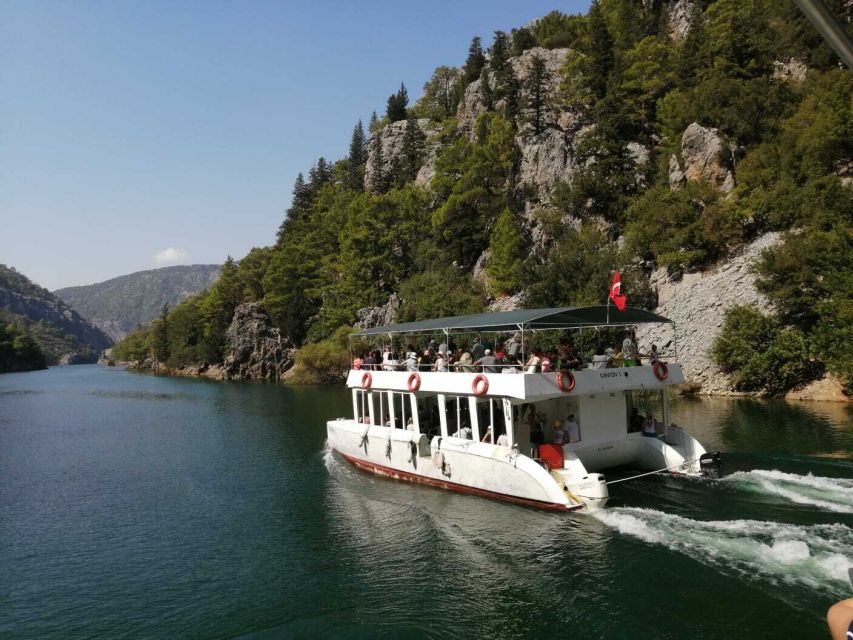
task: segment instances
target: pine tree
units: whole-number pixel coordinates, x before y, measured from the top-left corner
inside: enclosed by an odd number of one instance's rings
[[[165,303],[161,309],[160,317],[156,329],[153,346],[155,359],[159,362],[163,363],[167,361],[170,355],[169,334],[169,304]]]
[[[489,66],[493,72],[498,72],[503,69],[507,63],[509,56],[509,42],[507,34],[502,31],[495,31],[493,43],[490,52]]]
[[[523,52],[536,46],[537,42],[535,37],[531,31],[525,27],[511,30],[512,50],[513,56],[519,56],[523,54]]]
[[[591,61],[591,81],[593,93],[599,98],[605,95],[610,74],[615,64],[615,58],[613,41],[607,26],[603,10],[597,0],[593,0],[588,14],[590,34],[592,42],[590,55]]]
[[[488,111],[493,111],[494,109],[495,98],[489,77],[488,69],[484,67],[482,70],[480,79],[481,81],[479,89],[480,91],[480,98],[487,112]]]
[[[510,294],[519,288],[521,281],[522,268],[525,255],[524,245],[519,228],[516,224],[512,213],[508,208],[504,208],[497,220],[494,230],[491,235],[490,248],[491,253],[486,268],[486,272],[489,277],[492,293],[498,297]]]
[[[482,70],[485,65],[486,59],[483,51],[480,37],[474,37],[471,42],[468,52],[468,56],[463,69],[466,82],[470,83],[480,78]]]
[[[386,114],[390,122],[405,120],[407,117],[408,93],[405,85],[401,83],[400,89],[389,97],[387,101]]]
[[[526,105],[529,112],[529,122],[534,134],[540,134],[546,126],[545,118],[547,111],[548,89],[548,71],[544,61],[539,55],[534,55],[531,62],[531,67],[526,86],[527,98]]]
[[[350,145],[345,182],[345,186],[349,189],[356,191],[363,191],[363,182],[364,170],[366,159],[365,134],[361,119],[359,120],[353,131]]]
[[[384,164],[382,146],[381,132],[378,132],[373,135],[371,154],[370,152],[371,174],[370,188],[373,192],[381,194],[387,191],[389,178],[384,171]]]
[[[422,162],[425,137],[418,124],[414,118],[409,118],[406,125],[401,152],[395,161],[391,171],[394,184],[400,186],[415,179]]]
[[[368,129],[369,133],[374,134],[379,130],[380,126],[379,120],[375,110],[371,112],[371,117],[369,123]]]

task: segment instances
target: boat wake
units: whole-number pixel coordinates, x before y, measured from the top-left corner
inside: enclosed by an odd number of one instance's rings
[[[699,521],[651,509],[621,507],[594,512],[594,517],[621,533],[680,552],[707,565],[730,570],[743,575],[805,586],[843,596],[848,590],[847,570],[853,563],[853,529],[839,523],[802,526],[781,523],[750,520],[718,521]]]
[[[853,479],[845,479],[793,474],[775,470],[755,469],[757,470],[736,472],[722,479],[722,483],[731,485],[744,490],[769,494],[797,504],[810,506],[838,513],[853,513]]]

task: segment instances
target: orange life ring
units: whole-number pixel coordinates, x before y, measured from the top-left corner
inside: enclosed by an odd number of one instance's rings
[[[362,377],[361,382],[361,387],[367,390],[370,390],[372,386],[372,376],[370,372],[365,372]]]
[[[654,374],[658,379],[662,381],[668,379],[668,368],[666,364],[662,362],[658,361],[653,364],[653,370]]]
[[[415,392],[419,390],[421,384],[421,380],[419,374],[414,372],[409,375],[407,382],[407,386],[410,392]]]
[[[486,376],[482,374],[477,374],[473,380],[472,385],[472,391],[475,396],[483,396],[488,392],[489,384],[488,380]]]
[[[576,381],[574,376],[569,370],[564,369],[556,373],[556,381],[559,388],[566,393],[571,392],[575,387]]]

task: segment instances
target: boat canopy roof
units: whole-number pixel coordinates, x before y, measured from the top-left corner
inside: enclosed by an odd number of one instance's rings
[[[599,306],[532,309],[523,309],[503,312],[483,313],[425,320],[364,329],[353,334],[355,337],[412,333],[431,333],[440,331],[493,332],[524,330],[565,329],[592,327],[621,326],[648,323],[673,323],[670,319],[642,309],[629,307],[620,312],[615,307]]]

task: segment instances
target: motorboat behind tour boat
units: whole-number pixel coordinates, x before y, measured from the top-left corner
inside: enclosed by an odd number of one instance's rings
[[[670,422],[667,388],[685,381],[678,363],[657,361],[654,366],[606,367],[602,361],[582,369],[530,372],[513,367],[475,367],[470,371],[378,370],[350,369],[346,385],[351,389],[353,417],[331,420],[326,424],[330,448],[361,469],[394,478],[544,509],[565,511],[602,507],[608,499],[608,486],[602,471],[616,466],[694,476],[719,476],[720,454],[707,452],[697,440]],[[618,313],[606,306],[521,310],[444,318],[365,329],[352,337],[410,341],[410,336],[439,337],[445,345],[463,337],[520,335],[520,360],[524,364],[526,341],[534,332],[575,330],[625,328],[643,323],[673,323],[658,314],[630,307]],[[657,435],[648,438],[628,425],[634,406],[656,393],[662,418],[657,424]],[[548,426],[571,415],[578,427],[578,439],[564,444],[544,444],[552,439]]]

